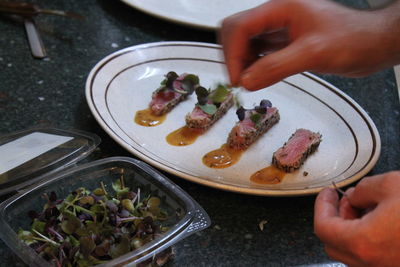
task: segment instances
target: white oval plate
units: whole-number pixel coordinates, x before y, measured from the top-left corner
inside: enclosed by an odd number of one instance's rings
[[[202,158],[205,153],[218,148],[226,142],[227,135],[237,120],[234,107],[230,111],[192,145],[181,147],[171,146],[166,141],[166,135],[185,125],[184,117],[193,107],[196,101],[195,94],[180,104],[167,115],[167,119],[161,125],[154,127],[144,127],[133,122],[136,111],[147,108],[152,93],[159,85],[165,74],[170,71],[198,74],[202,85],[207,88],[220,83],[226,83],[227,79],[220,46],[212,44],[187,42],[161,42],[141,45],[127,48],[109,55],[98,63],[89,74],[86,85],[86,97],[92,113],[106,132],[123,147],[141,159],[158,168],[191,181],[216,188],[249,194],[273,196],[289,196],[313,194],[319,192],[323,187],[331,186],[333,181],[339,186],[344,186],[361,178],[374,166],[379,156],[381,147],[379,134],[373,122],[364,110],[352,99],[330,84],[308,73],[295,75],[265,89],[254,92],[240,90],[239,97],[244,107],[251,107],[262,99],[267,98],[280,110],[281,120],[246,151],[237,164],[225,169],[211,169],[202,164]],[[317,151],[309,157],[299,171],[287,175],[279,185],[258,185],[248,179],[253,173],[271,164],[272,153],[281,146],[297,128],[305,128],[322,133],[323,139]],[[308,172],[307,176],[302,175],[304,171]]]
[[[218,28],[222,20],[226,17],[241,11],[258,6],[259,5],[266,2],[265,0],[228,1],[226,0],[171,0],[167,1],[153,0],[121,0],[125,3],[135,8],[153,16],[173,22],[199,28],[214,30]]]

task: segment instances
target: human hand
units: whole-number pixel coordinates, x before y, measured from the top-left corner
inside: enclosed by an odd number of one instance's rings
[[[395,266],[399,266],[400,256],[400,171],[396,171],[365,178],[358,183],[356,187],[348,189],[345,196],[339,201],[337,193],[332,188],[327,188],[320,192],[316,200],[315,204],[314,227],[316,235],[325,243],[325,250],[329,256],[350,266],[377,266],[382,267]]]
[[[272,0],[264,4],[252,9],[233,15],[223,21],[220,33],[220,40],[223,46],[227,67],[232,85],[240,85],[250,90],[257,90],[277,82],[291,75],[305,71],[311,71],[335,74],[352,77],[357,77],[366,75],[387,67],[400,63],[400,15],[400,1],[396,1],[393,7],[375,11],[362,11],[348,8],[327,0]],[[259,53],[267,55],[259,57]],[[254,40],[257,44],[255,49]]]

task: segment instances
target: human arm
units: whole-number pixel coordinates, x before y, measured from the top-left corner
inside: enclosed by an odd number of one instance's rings
[[[228,71],[232,85],[241,85],[250,90],[257,90],[273,84],[291,75],[305,71],[310,71],[335,74],[352,77],[360,77],[394,65],[400,63],[400,0],[396,0],[393,4],[383,9],[371,11],[364,11],[348,8],[329,0],[272,0],[264,4],[229,17],[223,21],[220,33],[220,40],[223,46]],[[285,47],[271,52],[271,42],[268,43],[269,33],[283,30],[287,34]],[[257,51],[253,49],[252,40],[261,35],[266,41],[264,47],[258,47]],[[260,52],[267,52],[265,56],[259,57]]]
[[[329,256],[350,266],[378,266],[382,267],[397,266],[400,260],[400,171],[396,171],[365,178],[358,183],[356,187],[348,189],[345,195],[340,201],[336,192],[330,188],[324,189],[317,197],[315,204],[314,227],[316,235],[324,242],[326,251]]]

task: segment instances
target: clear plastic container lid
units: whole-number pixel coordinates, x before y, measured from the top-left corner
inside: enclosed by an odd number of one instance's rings
[[[51,128],[37,128],[0,136],[0,196],[17,191],[42,179],[44,175],[48,175],[70,166],[87,156],[97,147],[100,142],[100,138],[93,134],[81,131],[70,131]]]

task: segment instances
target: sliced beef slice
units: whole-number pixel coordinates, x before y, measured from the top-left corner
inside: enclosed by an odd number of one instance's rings
[[[278,168],[287,172],[292,172],[301,167],[301,166],[310,154],[314,152],[318,147],[321,141],[322,134],[316,133],[306,129],[298,129],[289,139],[286,143],[273,154],[272,163]]]

